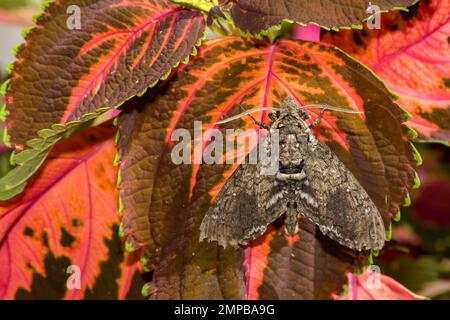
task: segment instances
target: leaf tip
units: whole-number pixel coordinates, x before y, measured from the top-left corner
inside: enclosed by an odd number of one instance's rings
[[[151,287],[151,283],[145,283],[142,288],[141,292],[142,296],[146,297],[150,296]]]
[[[419,135],[417,131],[414,129],[410,127],[408,127],[408,129],[410,140],[416,140]]]
[[[399,210],[393,219],[395,222],[399,222],[401,219],[401,211]]]
[[[136,249],[133,245],[129,239],[127,239],[125,243],[125,251],[129,253],[132,253],[136,251]]]
[[[53,1],[54,0],[45,0],[47,1],[43,1],[41,4],[41,10],[43,10],[43,11],[48,8]]]
[[[33,14],[32,20],[34,24],[37,24],[39,19],[42,14],[43,13],[38,13],[34,15]]]
[[[121,170],[118,170],[117,175],[117,183],[116,181],[117,188],[120,188],[122,180],[122,177]]]
[[[420,179],[416,171],[415,170],[415,175],[412,188],[414,189],[418,189],[419,188],[421,184]]]
[[[410,143],[412,149],[413,155],[413,157],[415,161],[417,166],[421,166],[423,164],[423,160],[419,152],[413,143]]]
[[[389,226],[387,230],[386,231],[386,237],[385,235],[386,241],[390,241],[392,238],[392,223],[389,223]],[[377,257],[378,255],[378,250],[377,252]]]
[[[120,156],[118,152],[116,151],[113,163],[113,166],[116,167],[120,164]]]
[[[119,225],[119,227],[118,234],[120,238],[123,238],[124,236],[124,226],[122,221]]]
[[[18,45],[12,48],[11,50],[11,54],[15,57],[17,57],[19,50],[22,46],[22,44]]]
[[[406,193],[403,205],[405,207],[409,207],[411,204],[411,200],[410,195],[408,191],[406,191]],[[398,212],[397,214],[399,214]]]
[[[10,62],[6,67],[6,72],[9,76],[12,72],[14,67],[15,62]]]
[[[33,27],[27,27],[29,28],[24,28],[22,31],[22,38],[25,39],[27,38],[30,33],[33,29]]]
[[[116,168],[120,163],[120,154],[118,148],[118,147],[120,140],[120,132],[118,129],[114,137],[114,143],[116,147],[115,157],[114,160],[113,164]],[[117,126],[118,124],[118,118],[115,118],[114,121],[114,125]]]
[[[120,196],[119,195],[118,204],[118,213],[119,217],[123,217],[123,202]]]
[[[145,272],[150,272],[151,270],[148,266],[149,262],[148,257],[147,259],[144,255],[141,259],[141,264],[144,271]]]

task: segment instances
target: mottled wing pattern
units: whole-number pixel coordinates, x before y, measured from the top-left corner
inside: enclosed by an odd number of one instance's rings
[[[328,146],[311,136],[311,147],[309,155],[305,155],[304,169],[309,183],[303,189],[303,194],[307,194],[313,198],[306,201],[305,197],[297,199],[298,211],[318,225],[322,233],[343,245],[359,251],[372,249],[378,250],[383,247],[385,240],[385,226],[379,211],[364,189],[353,175],[329,148]]]
[[[283,214],[283,202],[272,197],[281,194],[275,181],[273,175],[260,175],[261,163],[255,164],[242,163],[235,171],[218,194],[214,202],[206,214],[202,222],[200,229],[200,240],[218,241],[219,245],[226,247],[228,244],[234,246],[239,244],[243,245],[263,234],[266,230],[267,226]]]

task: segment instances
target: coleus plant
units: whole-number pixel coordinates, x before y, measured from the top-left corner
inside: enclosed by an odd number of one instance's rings
[[[407,189],[419,185],[414,168],[421,159],[411,142],[418,134],[406,125],[428,118],[397,97],[369,68],[330,43],[347,43],[341,33],[325,35],[322,43],[293,40],[280,26],[281,22],[313,23],[331,29],[358,27],[369,4],[364,1],[335,1],[332,14],[326,1],[268,1],[162,0],[108,0],[86,1],[63,0],[46,3],[44,13],[37,18],[35,27],[24,31],[25,43],[16,50],[17,61],[11,66],[9,79],[2,87],[5,102],[2,113],[7,131],[4,141],[15,150],[11,158],[14,168],[0,179],[0,199],[4,200],[0,212],[0,298],[48,297],[53,298],[125,298],[138,283],[136,255],[141,256],[143,269],[151,272],[151,279],[143,288],[143,293],[157,299],[302,299],[327,298],[340,292],[347,272],[355,272],[373,257],[367,252],[354,252],[323,236],[310,221],[301,221],[299,238],[286,238],[279,221],[270,226],[266,234],[243,248],[223,248],[214,243],[199,242],[199,225],[210,204],[237,165],[175,165],[170,158],[173,143],[170,138],[175,129],[182,128],[194,132],[194,121],[202,121],[204,131],[220,119],[240,113],[239,104],[253,108],[278,106],[286,95],[293,96],[300,105],[321,103],[360,111],[361,115],[356,117],[337,112],[328,112],[314,132],[317,137],[328,144],[359,180],[378,207],[389,231],[392,219],[399,219],[399,207],[410,202]],[[390,21],[403,21],[393,33],[406,33],[448,5],[447,1],[416,4],[423,14],[407,17],[397,12],[382,15]],[[444,57],[430,63],[436,92],[449,99]],[[429,127],[415,126],[421,137],[447,137],[448,123],[429,120]],[[423,27],[422,38],[433,37],[433,42],[443,46],[448,19],[435,18],[436,34]],[[67,265],[79,265],[82,271],[80,290],[68,290],[65,284]],[[77,4],[81,13],[81,29],[67,29],[67,8]],[[363,57],[365,48],[385,35],[382,29],[356,41],[363,49],[346,50]],[[416,1],[387,0],[377,3],[382,10],[406,8]],[[432,113],[438,109],[448,117],[444,107],[417,98],[413,103]],[[244,118],[219,128],[254,128],[254,122]],[[124,246],[131,256],[118,255],[118,234],[126,240]],[[206,19],[217,15],[218,7],[223,17],[208,28]],[[254,115],[263,122],[269,121],[265,110]],[[207,29],[222,34],[205,41]],[[420,41],[405,39],[407,48],[415,48]],[[413,59],[400,49],[395,58]],[[112,128],[108,121],[114,118],[116,127]],[[202,152],[207,142],[198,145]],[[114,140],[116,149],[113,168]]]

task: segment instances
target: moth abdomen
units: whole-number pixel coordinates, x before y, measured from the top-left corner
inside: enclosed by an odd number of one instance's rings
[[[297,234],[298,232],[298,216],[297,207],[296,203],[288,203],[285,215],[284,224],[285,222],[285,232],[290,235]]]

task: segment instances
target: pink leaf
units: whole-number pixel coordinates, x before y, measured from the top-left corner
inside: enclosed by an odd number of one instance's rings
[[[348,280],[348,291],[345,295],[341,296],[335,294],[333,297],[336,300],[422,300],[427,298],[413,293],[392,278],[382,274],[374,272],[369,268],[365,270],[362,274],[357,276],[350,273],[347,274]]]

